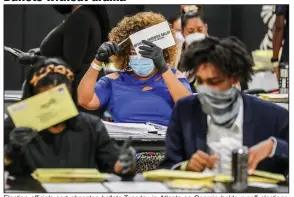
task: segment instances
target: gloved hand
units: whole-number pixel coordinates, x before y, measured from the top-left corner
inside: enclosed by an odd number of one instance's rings
[[[156,68],[157,68],[158,72],[162,74],[166,72],[168,70],[168,66],[164,58],[162,49],[157,46],[149,41],[143,40],[142,43],[148,46],[140,46],[139,49],[142,50],[138,52],[143,56],[141,57],[152,59]]]
[[[95,56],[96,60],[102,62],[107,62],[109,61],[109,57],[111,57],[111,56],[116,54],[119,50],[119,48],[118,44],[117,44],[113,42],[106,42],[102,44],[99,48]]]
[[[120,163],[120,166],[123,170],[122,174],[125,174],[129,172],[135,165],[135,159],[136,153],[135,149],[131,146],[131,139],[128,139],[123,145],[120,151],[119,159]]]
[[[6,146],[5,144],[5,148],[4,152],[8,159],[13,160],[17,158],[22,151],[25,146],[30,143],[32,139],[36,137],[38,133],[32,129],[30,128],[16,128],[12,130],[9,137],[10,141]]]
[[[28,52],[28,53],[32,53],[36,55],[41,55],[41,53],[40,48],[32,48],[34,49],[30,49]]]
[[[44,58],[44,57],[36,55],[36,54],[29,52],[24,52],[20,50],[15,48],[5,47],[5,51],[7,52],[13,57],[14,61],[18,63],[19,64],[27,65],[34,64],[36,61],[41,59]]]

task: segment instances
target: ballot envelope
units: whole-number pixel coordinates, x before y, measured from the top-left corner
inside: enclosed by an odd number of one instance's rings
[[[75,104],[69,91],[65,84],[62,84],[51,89],[21,101],[8,107],[7,110],[14,123],[15,127],[26,127],[31,128],[37,131],[41,131],[51,127],[57,124],[67,120],[76,116],[79,114]]]

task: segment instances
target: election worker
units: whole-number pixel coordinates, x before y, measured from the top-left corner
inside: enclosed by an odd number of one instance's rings
[[[78,100],[80,105],[87,109],[96,110],[106,105],[113,117],[114,122],[125,123],[144,123],[149,122],[161,125],[167,125],[170,118],[173,106],[180,99],[191,94],[189,83],[185,77],[179,72],[169,67],[175,59],[176,51],[176,47],[173,46],[163,50],[155,44],[145,40],[142,41],[144,45],[139,47],[140,54],[136,54],[131,42],[129,36],[139,31],[166,21],[162,15],[151,12],[142,12],[130,17],[126,17],[110,32],[109,37],[110,41],[101,45],[98,50],[96,56],[87,72],[81,81],[78,88]],[[116,67],[122,72],[116,72],[102,78],[96,83],[96,79],[101,69],[104,62],[108,62],[111,55]]]
[[[184,38],[182,34],[181,25],[181,16],[179,15],[175,15],[177,16],[174,16],[169,19],[169,23],[171,24],[172,28],[175,33],[175,39],[177,44],[182,44],[184,42]]]
[[[273,47],[273,55],[271,59],[271,63],[272,62],[274,66],[274,70],[279,78],[280,75],[279,70],[279,62],[288,64],[289,62],[289,5],[275,5],[275,14],[276,16],[273,31],[273,37],[272,41]],[[279,56],[280,50],[282,47],[282,55],[280,60],[279,61]]]
[[[100,172],[117,173],[127,172],[133,169],[134,161],[135,151],[130,145],[121,152],[110,138],[103,124],[99,118],[85,113],[80,113],[79,115],[66,121],[62,122],[42,131],[37,132],[30,128],[21,128],[15,127],[11,117],[6,118],[4,122],[4,142],[5,146],[4,157],[5,168],[10,174],[22,176],[30,175],[36,168],[97,168]],[[60,59],[51,58],[42,60],[32,67],[28,75],[23,94],[23,100],[48,90],[61,84],[65,84],[72,94],[72,97],[76,104],[76,96],[74,84],[74,74],[68,65]]]
[[[289,114],[287,110],[273,103],[262,100],[256,97],[246,95],[241,93],[234,85],[242,80],[247,82],[251,80],[253,60],[249,52],[245,49],[245,45],[235,37],[220,39],[212,37],[206,37],[205,39],[191,44],[184,53],[181,64],[186,71],[193,71],[198,82],[196,87],[198,94],[184,98],[178,101],[173,110],[171,120],[168,127],[166,139],[166,155],[164,165],[169,168],[173,168],[180,167],[180,169],[200,172],[206,169],[214,169],[217,161],[222,162],[226,159],[227,164],[222,166],[229,169],[231,165],[231,156],[233,149],[239,148],[246,145],[249,148],[248,167],[250,174],[256,169],[277,173],[283,173],[288,169],[289,143]]]
[[[206,22],[203,17],[199,14],[200,10],[195,6],[193,6],[194,10],[192,9],[185,12],[185,10],[182,10],[181,21],[182,21],[181,26],[182,24],[182,35],[184,36],[185,42],[184,42],[180,45],[178,45],[178,51],[177,58],[175,63],[177,68],[181,71],[183,72],[183,71],[179,66],[180,59],[182,54],[182,51],[184,51],[186,47],[194,41],[196,41],[203,38],[208,35],[208,27]],[[191,88],[193,92],[196,92],[194,84],[195,84],[195,78],[193,74],[188,72],[183,74],[188,78]]]

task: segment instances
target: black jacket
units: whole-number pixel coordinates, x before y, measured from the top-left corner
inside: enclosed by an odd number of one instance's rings
[[[71,127],[67,127],[62,133],[56,135],[52,134],[48,131],[41,131],[36,138],[31,141],[29,145],[26,146],[20,156],[8,166],[5,168],[11,175],[23,175],[21,176],[29,175],[37,168],[97,168],[99,171],[104,172],[113,173],[114,165],[118,158],[119,150],[115,143],[110,138],[103,124],[99,118],[85,113],[81,113],[75,120],[76,121],[75,128]],[[14,127],[11,118],[7,118],[4,122],[4,144],[9,143],[9,135]]]
[[[99,6],[92,6],[84,5],[74,12],[68,16],[69,17],[56,27],[45,37],[40,46],[40,51],[42,56],[49,57],[59,57],[66,61],[70,66],[75,74],[75,82],[77,88],[80,81],[88,69],[91,63],[95,57],[96,52],[99,46],[107,39],[106,35],[108,35],[109,31],[109,22],[106,10]],[[106,109],[100,109],[92,113],[101,117]],[[98,79],[105,75],[103,69],[99,74]]]

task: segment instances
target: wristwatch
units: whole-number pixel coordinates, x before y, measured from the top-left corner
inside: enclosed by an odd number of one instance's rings
[[[274,67],[278,67],[279,65],[279,59],[275,57],[273,57],[272,56],[271,61]]]
[[[271,60],[272,63],[275,62],[279,61],[279,59],[275,57],[272,57]]]

